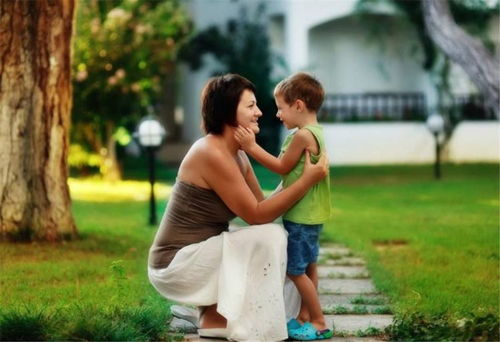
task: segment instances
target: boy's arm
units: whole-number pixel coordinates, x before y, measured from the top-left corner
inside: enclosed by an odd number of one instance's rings
[[[299,130],[294,136],[286,152],[279,158],[276,157],[266,151],[255,142],[255,135],[251,129],[239,126],[235,133],[235,137],[243,150],[249,154],[261,164],[265,167],[274,172],[282,175],[287,174],[290,172],[300,159],[304,151],[310,143],[310,138],[314,139],[311,134],[306,130]]]

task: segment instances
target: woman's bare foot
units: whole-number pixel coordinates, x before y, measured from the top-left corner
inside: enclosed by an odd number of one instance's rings
[[[215,304],[210,306],[201,308],[200,317],[200,328],[205,329],[222,328],[226,328],[227,324],[227,320],[221,315],[217,311],[217,305]]]

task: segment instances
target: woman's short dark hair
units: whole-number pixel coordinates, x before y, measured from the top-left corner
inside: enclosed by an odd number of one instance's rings
[[[237,127],[236,118],[236,113],[242,92],[247,89],[255,93],[255,87],[252,82],[241,76],[236,74],[224,74],[226,75],[211,78],[204,87],[201,94],[202,112],[202,127],[207,134],[222,134],[225,124]]]

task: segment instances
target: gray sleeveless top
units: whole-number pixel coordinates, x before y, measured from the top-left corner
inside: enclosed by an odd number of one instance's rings
[[[177,251],[188,245],[200,242],[217,235],[228,229],[228,221],[234,218],[235,214],[231,211],[213,190],[207,189],[181,181],[177,181],[174,187],[166,210],[163,217],[151,248],[150,247],[148,263],[151,268],[164,268],[168,266],[174,257]]]

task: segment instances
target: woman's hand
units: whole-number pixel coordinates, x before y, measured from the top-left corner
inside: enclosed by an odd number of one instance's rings
[[[312,164],[310,158],[310,152],[307,150],[305,150],[305,160],[304,169],[302,177],[305,177],[306,181],[310,182],[311,186],[317,183],[323,179],[328,175],[329,166],[328,159],[326,154],[322,153],[320,158],[316,164]]]

